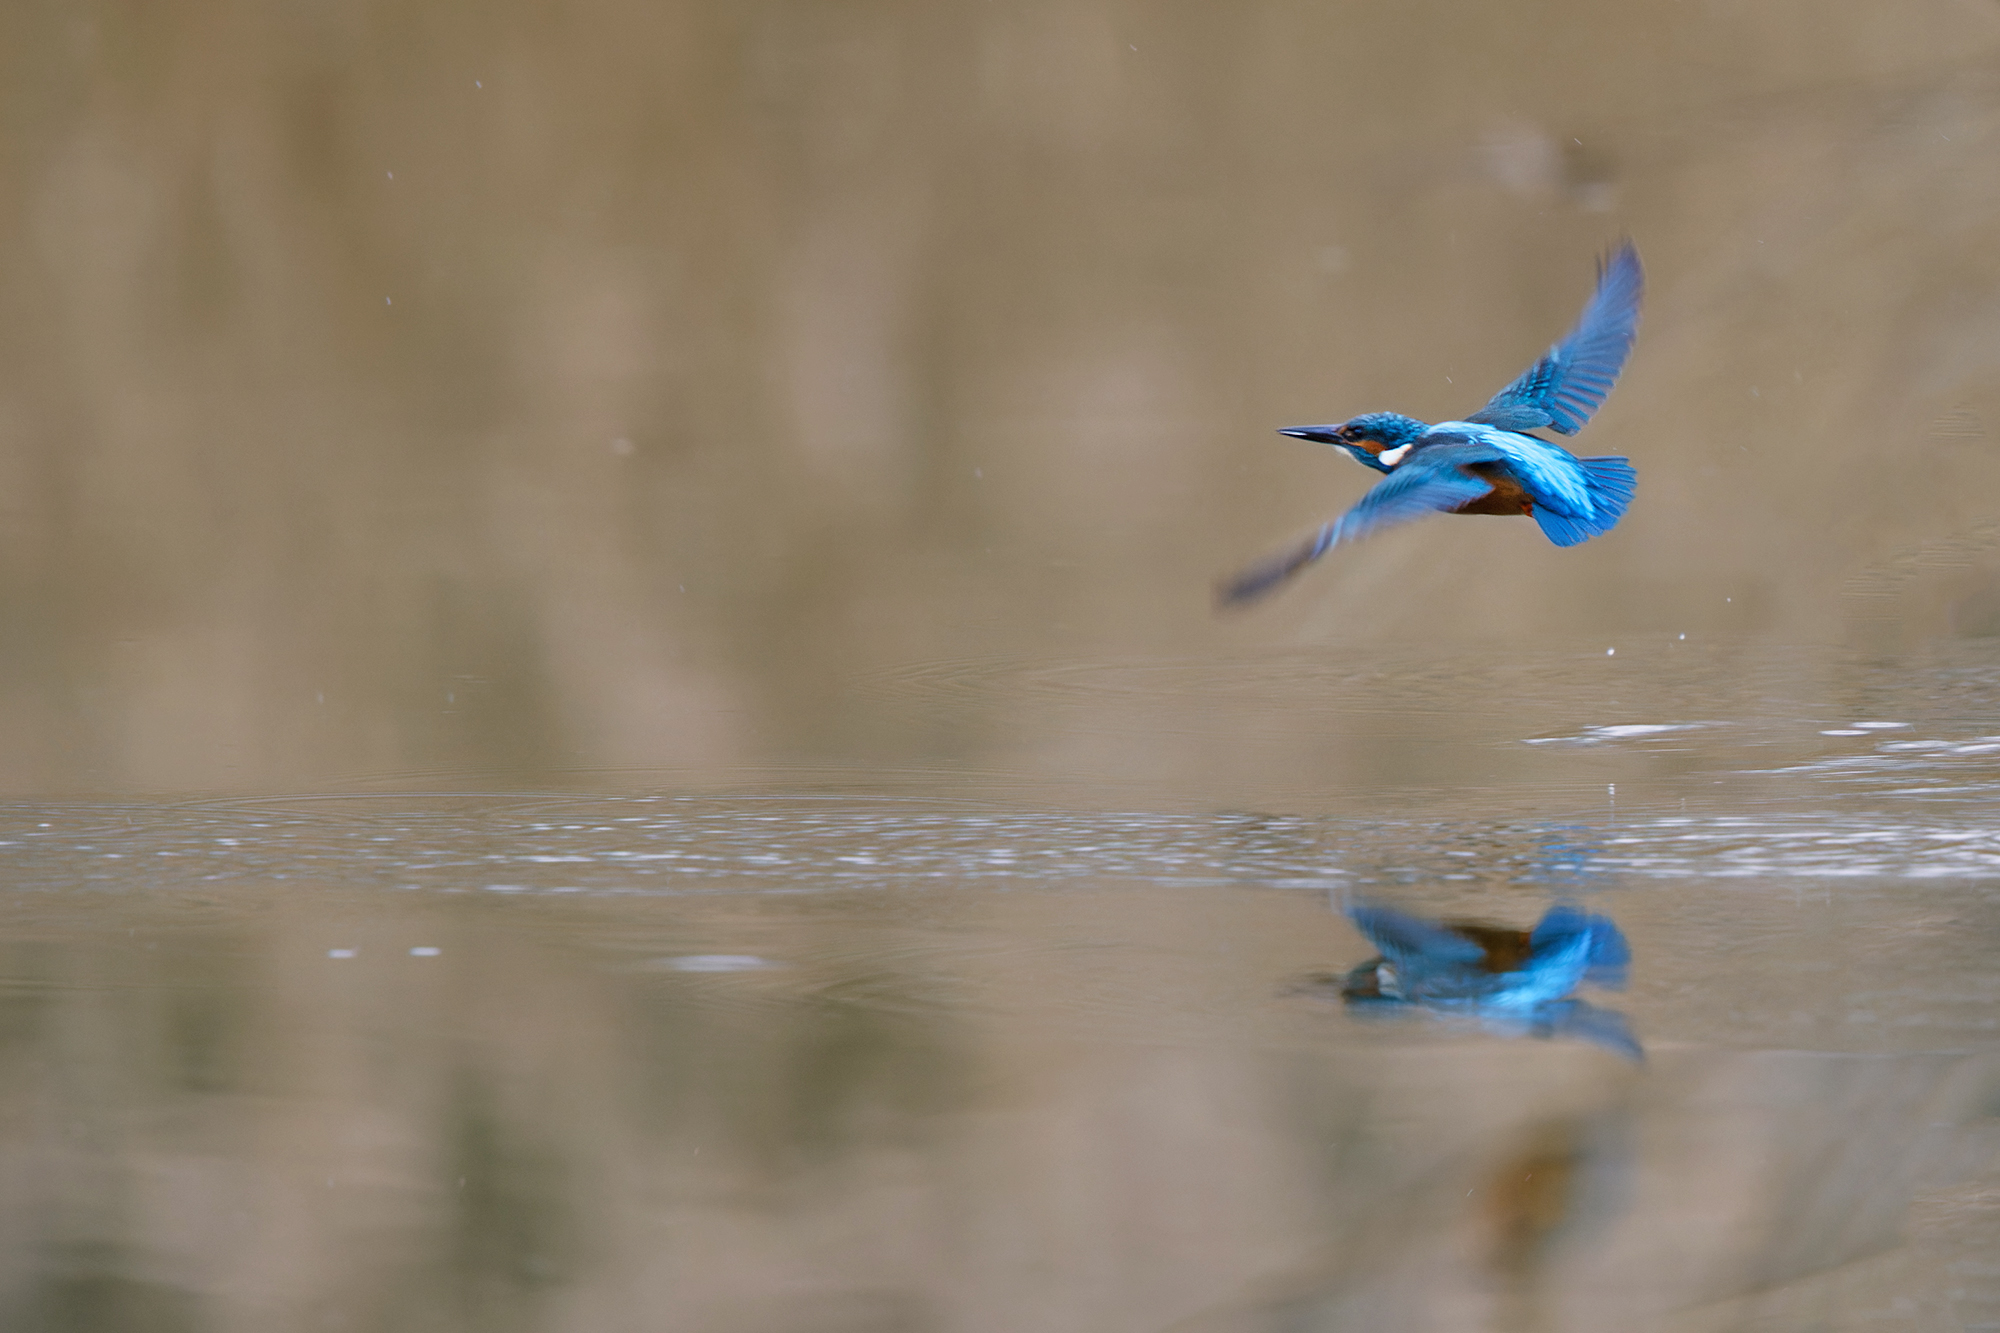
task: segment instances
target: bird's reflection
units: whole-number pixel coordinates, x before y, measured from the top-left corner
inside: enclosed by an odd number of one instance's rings
[[[1339,982],[1340,997],[1359,1012],[1388,1013],[1417,1009],[1472,1018],[1491,1030],[1518,1036],[1583,1038],[1635,1061],[1644,1055],[1623,1014],[1579,1000],[1573,992],[1585,985],[1614,990],[1624,989],[1631,953],[1621,930],[1609,919],[1566,904],[1554,905],[1531,931],[1469,921],[1425,919],[1373,902],[1355,901],[1344,913],[1381,953],[1351,970]]]

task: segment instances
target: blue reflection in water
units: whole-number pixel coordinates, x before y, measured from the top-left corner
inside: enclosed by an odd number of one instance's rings
[[[1631,949],[1612,920],[1563,903],[1552,907],[1531,931],[1474,922],[1424,919],[1374,902],[1356,901],[1344,910],[1351,921],[1382,953],[1348,972],[1341,984],[1341,997],[1358,1010],[1382,1013],[1417,1009],[1475,1018],[1488,1029],[1516,1036],[1576,1036],[1638,1061],[1644,1055],[1624,1016],[1574,997],[1582,985],[1617,990],[1626,986]]]

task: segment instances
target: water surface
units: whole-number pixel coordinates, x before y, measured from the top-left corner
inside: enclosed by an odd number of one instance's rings
[[[1398,1327],[1844,1327],[1868,1317],[1944,1329],[2000,1308],[1991,1277],[2000,1030],[2000,848],[1976,792],[2000,772],[1992,740],[1904,724],[1784,743],[1775,769],[1727,768],[1760,740],[1712,723],[1644,723],[1518,740],[1537,763],[1647,763],[1644,747],[1674,746],[1689,785],[1786,783],[1787,802],[1557,805],[1545,816],[1455,816],[1444,803],[1363,818],[1320,812],[1080,809],[950,793],[454,794],[10,805],[4,812],[4,1001],[22,1327],[140,1327],[132,1310],[180,1310],[178,1327],[590,1327],[669,1311],[686,1328],[1342,1328],[1361,1318]],[[1632,986],[1590,999],[1623,1015],[1644,1056],[1434,1013],[1377,1021],[1345,1009],[1324,980],[1370,953],[1335,909],[1358,897],[1523,927],[1560,899],[1610,915],[1632,942]]]

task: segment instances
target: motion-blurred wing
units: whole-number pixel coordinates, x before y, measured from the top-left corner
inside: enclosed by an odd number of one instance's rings
[[[1346,913],[1357,929],[1386,957],[1393,961],[1404,962],[1419,959],[1434,963],[1472,964],[1481,961],[1485,953],[1479,944],[1436,923],[1376,903],[1356,902],[1347,907]]]
[[[1631,957],[1630,947],[1617,925],[1607,916],[1586,913],[1573,905],[1559,904],[1549,909],[1530,937],[1530,948],[1536,955],[1546,955],[1582,945],[1585,981],[1609,989],[1623,989],[1628,980]]]
[[[1636,1063],[1643,1063],[1645,1059],[1643,1047],[1633,1033],[1628,1019],[1621,1013],[1572,998],[1557,1001],[1538,1007],[1533,1016],[1533,1030],[1537,1036],[1576,1038],[1590,1042]]]
[[[1447,512],[1491,492],[1490,483],[1460,470],[1461,463],[1500,460],[1500,451],[1477,446],[1445,445],[1426,449],[1408,458],[1342,517],[1323,526],[1304,543],[1247,569],[1218,587],[1218,602],[1224,605],[1242,605],[1263,595],[1340,543],[1357,540],[1382,528],[1437,512]]]
[[[1598,286],[1571,333],[1467,420],[1519,431],[1546,427],[1566,435],[1576,433],[1593,415],[1617,381],[1635,335],[1643,293],[1643,271],[1635,248],[1628,240],[1601,266]]]

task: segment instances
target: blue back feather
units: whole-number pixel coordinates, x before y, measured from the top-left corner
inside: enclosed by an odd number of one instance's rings
[[[1538,502],[1533,514],[1542,530],[1555,545],[1567,547],[1581,542],[1614,528],[1628,507],[1635,491],[1636,472],[1625,458],[1619,457],[1595,457],[1578,460],[1590,498],[1592,513],[1587,517],[1565,514]]]

